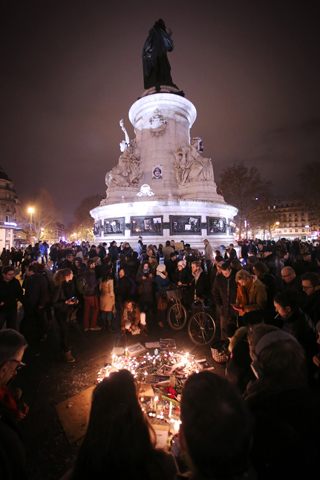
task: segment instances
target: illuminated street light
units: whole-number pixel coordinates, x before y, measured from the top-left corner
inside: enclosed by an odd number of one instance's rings
[[[31,240],[31,233],[32,217],[33,212],[34,214],[34,209],[33,207],[29,207],[28,210],[29,215],[30,213],[30,242]]]

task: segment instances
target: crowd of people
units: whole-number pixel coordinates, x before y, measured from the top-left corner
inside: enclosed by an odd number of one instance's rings
[[[219,330],[219,346],[229,353],[225,379],[208,371],[192,376],[185,383],[181,403],[180,451],[187,457],[193,479],[262,479],[307,476],[316,468],[320,447],[319,433],[320,415],[316,399],[319,393],[320,271],[320,245],[298,241],[248,241],[235,248],[233,244],[214,250],[207,239],[203,241],[204,248],[202,252],[180,241],[178,252],[174,241],[166,241],[165,246],[145,245],[140,237],[135,251],[128,242],[93,245],[84,242],[80,245],[59,243],[50,247],[46,242],[27,247],[20,260],[2,266],[0,290],[0,468],[1,478],[26,478],[26,460],[17,422],[27,414],[28,408],[8,385],[23,362],[23,354],[29,343],[46,340],[54,321],[59,325],[62,360],[71,363],[75,361],[70,348],[69,331],[73,324],[80,325],[84,332],[106,329],[110,334],[147,336],[154,323],[162,328],[166,321],[167,289],[182,288],[182,300],[188,310],[195,299],[205,299],[212,309]],[[139,406],[134,378],[127,371],[121,371],[104,380],[95,390],[88,429],[76,463],[64,479],[101,478],[181,478],[173,456],[156,449],[154,434]],[[18,323],[17,302],[21,302],[24,310],[23,320]],[[16,275],[18,266],[21,273],[20,282]]]

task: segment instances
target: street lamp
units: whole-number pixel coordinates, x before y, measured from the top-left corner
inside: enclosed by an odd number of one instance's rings
[[[29,207],[28,210],[28,212],[30,216],[30,243],[32,243],[31,231],[32,219],[32,214],[34,213],[34,209],[33,207]]]

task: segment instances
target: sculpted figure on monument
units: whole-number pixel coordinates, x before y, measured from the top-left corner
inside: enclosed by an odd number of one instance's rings
[[[156,87],[157,91],[160,90],[160,85],[169,85],[177,88],[172,81],[170,64],[167,57],[167,52],[171,52],[174,47],[171,37],[172,33],[170,29],[167,33],[165,24],[163,20],[159,19],[149,31],[149,35],[144,45],[142,54],[143,64],[144,84],[144,88],[148,89],[152,87]]]
[[[119,123],[121,128],[125,135],[125,140],[124,140],[120,142],[120,148],[121,152],[125,152],[123,151],[130,145],[130,141],[129,136],[124,126],[124,123],[122,118]]]
[[[211,159],[203,158],[199,153],[194,145],[189,145],[185,146],[181,146],[175,154],[175,159],[174,166],[176,173],[176,177],[178,185],[184,185],[190,182],[199,180],[204,181],[213,181],[214,179]]]
[[[108,187],[117,185],[126,187],[129,186],[135,186],[139,180],[142,176],[142,172],[140,170],[140,153],[136,143],[136,139],[133,139],[128,146],[119,157],[118,165],[106,174],[105,182]],[[121,142],[120,147],[123,142]]]

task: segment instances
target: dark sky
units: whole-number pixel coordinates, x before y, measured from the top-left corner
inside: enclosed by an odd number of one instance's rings
[[[14,182],[18,196],[24,203],[40,187],[45,187],[52,196],[66,221],[71,220],[75,208],[85,196],[98,193],[105,194],[104,176],[116,164],[120,155],[119,142],[124,138],[118,122],[122,117],[131,139],[134,131],[128,119],[129,108],[143,92],[142,47],[155,20],[162,18],[173,31],[174,51],[169,54],[173,80],[196,107],[198,116],[190,134],[203,138],[206,156],[212,158],[216,180],[225,167],[242,160],[248,166],[256,165],[265,177],[273,181],[275,194],[282,194],[298,187],[297,175],[303,163],[320,159],[320,21],[319,1],[176,0],[163,1],[53,0],[1,0],[0,5],[0,88],[1,128],[0,133],[0,164]]]

